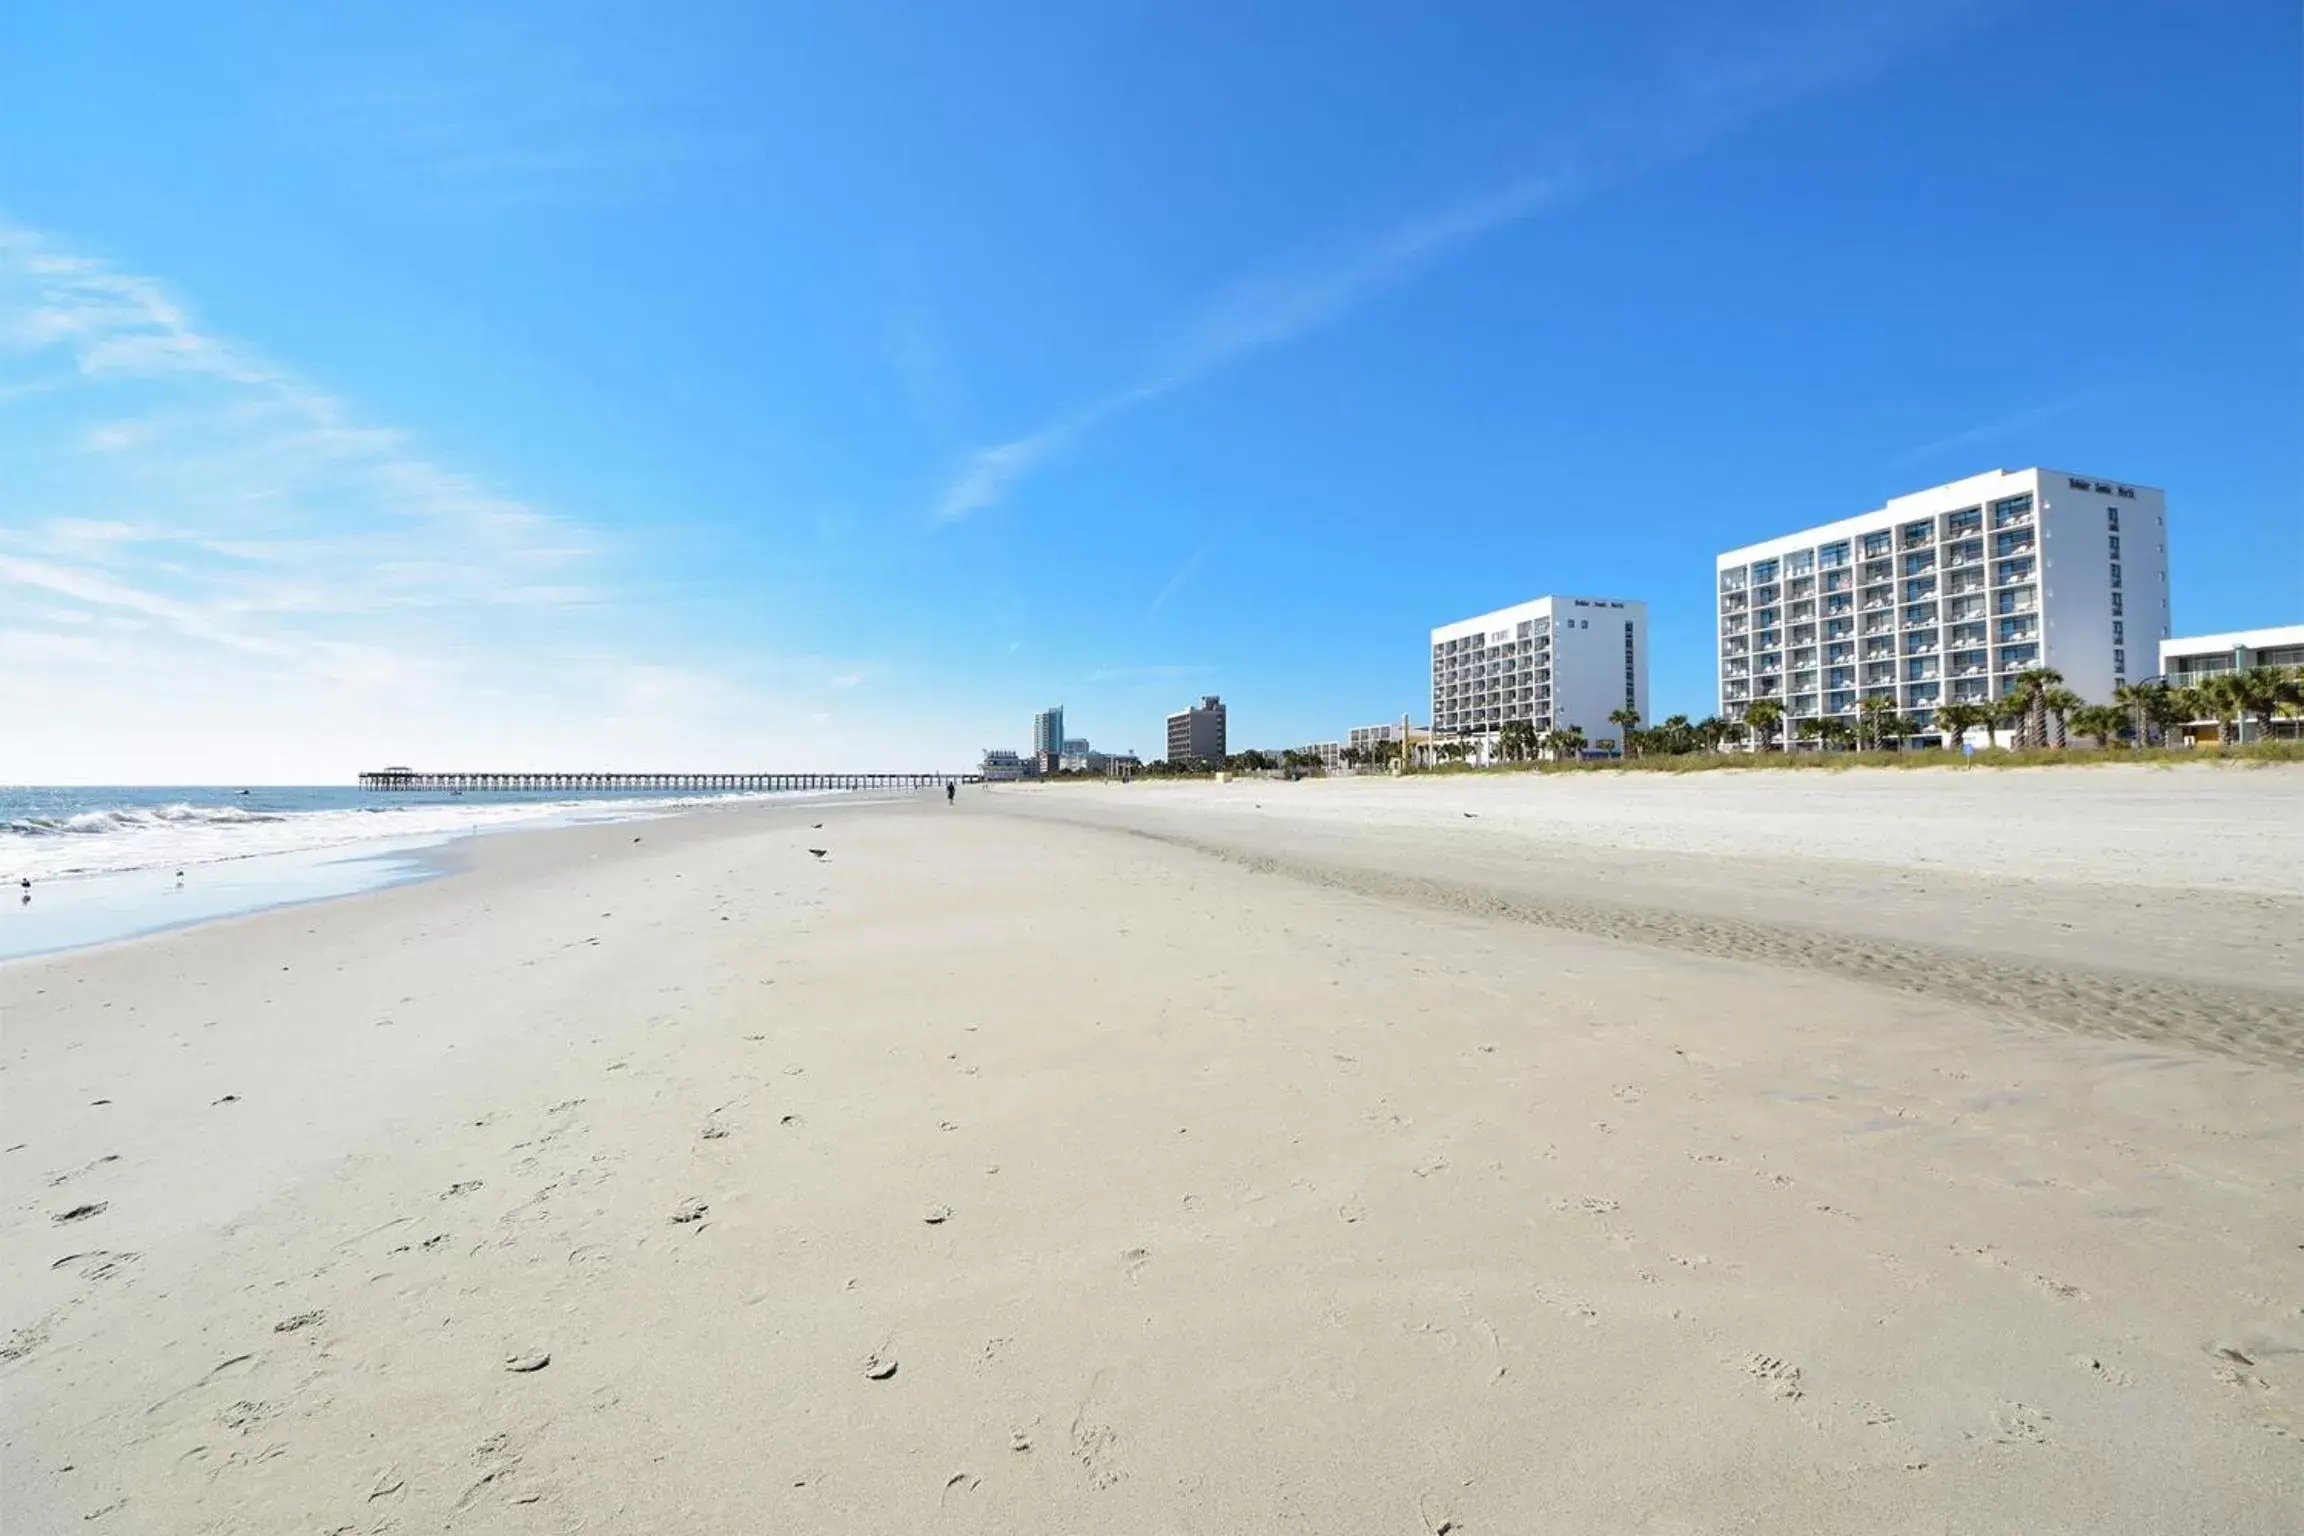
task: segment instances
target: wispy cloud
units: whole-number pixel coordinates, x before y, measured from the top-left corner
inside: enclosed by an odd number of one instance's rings
[[[639,606],[606,568],[613,540],[428,457],[408,433],[380,424],[257,349],[206,328],[158,281],[65,249],[50,238],[0,224],[0,383],[34,377],[43,388],[0,397],[0,777],[64,780],[339,779],[376,760],[622,763],[760,761],[815,766],[874,766],[838,721],[798,739],[773,727],[807,698],[844,696],[853,661],[717,654],[704,667],[625,633]]]
[[[95,417],[69,439],[94,458],[78,467],[30,463],[31,440],[0,456],[21,488],[6,534],[19,551],[0,574],[91,604],[131,610],[200,639],[255,648],[247,621],[263,613],[372,613],[405,609],[580,602],[591,594],[568,574],[586,560],[594,536],[422,457],[402,433],[357,421],[347,405],[243,345],[205,330],[155,281],[64,250],[24,230],[0,226],[0,367],[69,368],[74,387],[42,402],[43,424]],[[141,587],[106,569],[126,562],[146,567]],[[133,519],[113,515],[116,507],[139,508]],[[31,499],[50,498],[45,517]]]
[[[2054,399],[1895,453],[1886,461],[1897,468],[1913,466],[1980,445],[2005,441],[2038,427],[2071,410],[2102,397],[2103,391],[2091,389]]]
[[[951,522],[996,505],[1024,479],[1074,441],[1135,410],[1339,322],[1372,299],[1417,280],[1458,252],[1511,228],[1559,212],[1596,187],[1696,153],[1739,124],[1794,98],[1876,67],[1916,38],[1977,7],[1982,0],[1913,0],[1852,15],[1827,12],[1809,29],[1744,54],[1716,53],[1680,67],[1676,84],[1591,129],[1583,142],[1554,153],[1549,168],[1523,172],[1473,195],[1428,210],[1364,240],[1346,242],[1304,260],[1270,265],[1237,278],[1206,300],[1169,338],[1136,381],[1015,439],[978,448],[964,458],[931,508],[934,521]]]
[[[1218,542],[1212,540],[1194,551],[1157,591],[1147,608],[1147,618],[1157,616],[1171,599],[1190,582],[1216,550]]]

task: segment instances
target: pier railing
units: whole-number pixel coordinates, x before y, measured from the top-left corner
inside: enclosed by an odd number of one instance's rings
[[[391,768],[359,774],[360,789],[384,792],[519,792],[524,791],[585,792],[589,791],[672,792],[919,789],[977,781],[978,776],[946,773],[640,773],[618,772],[427,772],[404,768]]]

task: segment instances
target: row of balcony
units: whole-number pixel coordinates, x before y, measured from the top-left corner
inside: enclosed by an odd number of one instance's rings
[[[1782,557],[1764,559],[1721,573],[1721,591],[1728,592],[1774,585],[1780,577],[1787,580],[1808,576],[1819,570],[1831,572],[1851,564],[1851,555],[1870,564],[1893,558],[1897,553],[1934,558],[1939,545],[1965,546],[1985,530],[1984,509],[1978,506],[1869,533],[1854,542],[1833,540],[1812,551],[1796,551]],[[2008,541],[2011,549],[2029,545],[2035,522],[2030,496],[2020,496],[1992,504],[1992,529]]]

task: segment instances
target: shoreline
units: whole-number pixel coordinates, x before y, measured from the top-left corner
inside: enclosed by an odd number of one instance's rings
[[[185,863],[185,880],[175,880],[163,865],[58,874],[36,881],[28,904],[0,890],[0,969],[19,961],[100,947],[274,910],[340,900],[433,879],[462,867],[458,850],[477,839],[552,832],[592,826],[618,827],[755,807],[825,804],[855,792],[793,792],[785,794],[618,807],[613,814],[584,815],[540,806],[536,815],[484,825],[338,841],[300,848],[257,851]]]
[[[2049,877],[2023,841],[1958,871],[1897,862],[1913,850],[1990,853],[2000,824],[1953,794],[1852,862],[1754,863],[1772,833],[1707,794],[1667,826],[1647,799],[1575,787],[1282,798],[1270,784],[775,806],[464,842],[450,877],[2,966],[0,1432],[13,1517],[32,1528],[509,1530],[1393,1528],[2018,1529],[2285,1531],[2304,1453],[2304,1259],[2288,1232],[2304,1166],[2298,1067],[2229,1050],[2218,1008],[2163,1010],[2257,942],[2253,976],[2304,1031],[2304,971],[2271,947],[2304,913],[2283,860],[2286,801],[2201,806],[2155,779],[2114,844]],[[2116,1039],[2027,1011],[2114,962],[2168,1029]],[[1889,940],[2039,990],[1964,1003],[1897,958]],[[1764,894],[1791,945],[1689,943]],[[2101,821],[2104,805],[2064,790],[2025,806],[2034,838]],[[2235,886],[2163,883],[2257,843]],[[1861,799],[1801,796],[1798,815],[1866,826]],[[1564,925],[1560,913],[1642,914],[1647,928]]]

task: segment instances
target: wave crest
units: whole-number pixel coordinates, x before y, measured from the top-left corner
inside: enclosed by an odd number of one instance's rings
[[[28,816],[6,822],[0,829],[22,836],[99,835],[146,828],[271,822],[285,819],[281,814],[249,811],[235,807],[204,807],[183,803],[154,807],[120,807],[92,810],[59,817]]]

